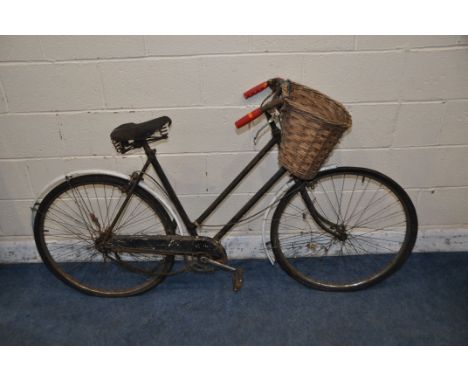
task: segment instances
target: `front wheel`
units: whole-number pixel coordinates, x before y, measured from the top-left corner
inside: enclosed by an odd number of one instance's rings
[[[399,185],[386,176],[376,171],[362,168],[344,167],[320,172],[313,180],[305,182],[299,181],[289,189],[278,205],[273,216],[271,231],[272,248],[279,264],[291,277],[308,286],[324,290],[355,290],[364,288],[384,279],[400,267],[410,254],[416,241],[418,223],[415,209],[408,195]]]

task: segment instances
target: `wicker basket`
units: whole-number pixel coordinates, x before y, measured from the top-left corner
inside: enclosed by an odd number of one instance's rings
[[[281,110],[281,120],[282,136],[279,154],[280,164],[296,177],[303,179],[310,179],[315,176],[345,131],[350,128],[352,123],[351,116],[342,104],[317,91],[291,81],[285,81],[282,86],[284,105]]]

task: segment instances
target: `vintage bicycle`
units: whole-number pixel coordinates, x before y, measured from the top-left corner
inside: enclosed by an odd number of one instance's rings
[[[345,130],[351,126],[351,117],[342,105],[321,93],[289,80],[275,78],[258,85],[243,94],[248,98],[266,89],[272,90],[261,106],[237,121],[236,125],[239,129],[263,115],[271,132],[271,139],[196,220],[190,219],[157,158],[157,152],[150,144],[167,138],[171,120],[166,115],[144,123],[128,123],[115,128],[110,136],[118,153],[124,154],[130,150],[143,149],[147,159],[142,169],[130,175],[97,173],[69,174],[34,205],[34,235],[38,251],[45,264],[59,279],[78,290],[92,295],[113,297],[134,295],[146,291],[162,282],[167,276],[189,271],[208,272],[218,269],[232,272],[233,290],[239,290],[244,282],[242,269],[228,264],[228,257],[221,240],[274,185],[285,176],[289,177],[286,188],[268,207],[273,209],[269,239],[265,244],[281,267],[294,279],[307,286],[323,290],[338,291],[358,290],[377,283],[395,272],[409,256],[415,243],[418,225],[416,211],[407,193],[394,181],[376,170],[354,167],[320,168]],[[279,147],[279,169],[213,237],[198,235],[206,220],[267,153]],[[158,193],[144,183],[149,176],[162,191]],[[147,173],[150,166],[154,168],[158,180]],[[175,263],[180,264],[177,271],[172,270]]]

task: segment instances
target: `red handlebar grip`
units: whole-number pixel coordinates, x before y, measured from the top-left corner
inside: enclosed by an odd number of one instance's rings
[[[261,108],[258,108],[254,110],[241,118],[235,122],[235,126],[238,128],[240,128],[254,120],[264,113],[263,112]]]
[[[243,93],[244,97],[245,98],[247,99],[262,91],[268,87],[269,85],[268,81],[266,81],[254,87]]]

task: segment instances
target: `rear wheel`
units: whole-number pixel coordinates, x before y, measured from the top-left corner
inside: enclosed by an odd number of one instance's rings
[[[81,291],[92,295],[114,297],[134,295],[145,291],[162,282],[174,263],[174,257],[135,253],[106,253],[99,244],[99,239],[113,220],[127,195],[129,180],[105,175],[86,175],[68,179],[56,187],[44,198],[39,207],[34,221],[34,232],[37,248],[44,262],[57,277],[69,285]],[[172,234],[174,231],[168,214],[158,201],[142,188],[137,186],[113,231],[115,235],[145,235]]]
[[[296,184],[289,190],[280,202],[274,214],[271,229],[271,243],[277,261],[288,274],[298,281],[308,286],[324,290],[353,290],[365,288],[385,278],[400,267],[412,251],[417,236],[417,217],[413,204],[404,190],[392,180],[379,172],[362,168],[344,167],[321,172],[311,181]]]

